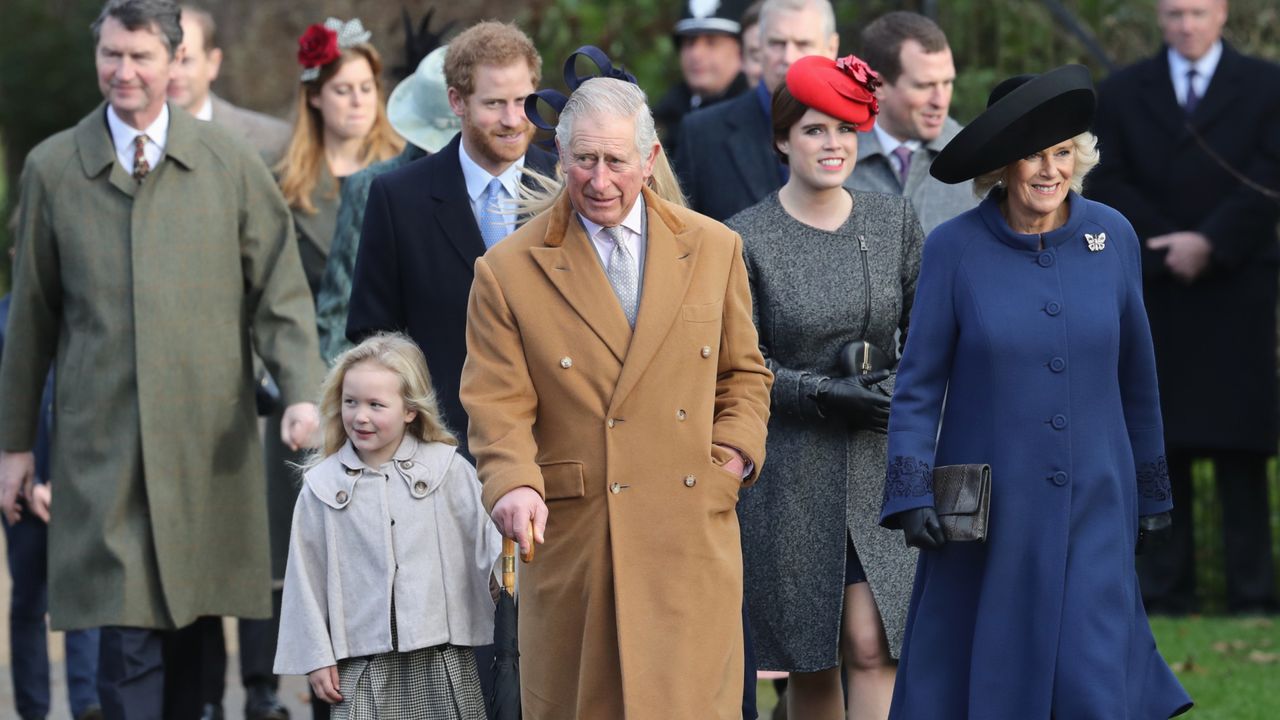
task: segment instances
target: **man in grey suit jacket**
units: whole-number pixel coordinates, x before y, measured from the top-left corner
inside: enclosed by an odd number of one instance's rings
[[[881,109],[873,130],[859,134],[857,164],[846,185],[852,189],[904,195],[911,199],[926,234],[943,222],[977,205],[970,182],[947,186],[929,174],[931,161],[962,128],[948,113],[956,71],[945,34],[933,21],[916,13],[897,11],[881,16],[867,26],[862,33],[863,59],[881,74],[884,85],[877,91]]]
[[[210,121],[227,128],[257,149],[270,167],[282,157],[291,135],[291,127],[280,119],[236,106],[212,93],[211,85],[218,75],[223,55],[217,44],[215,20],[208,11],[188,5],[183,5],[181,19],[184,36],[181,61],[175,66],[168,88],[169,99],[201,120]]]

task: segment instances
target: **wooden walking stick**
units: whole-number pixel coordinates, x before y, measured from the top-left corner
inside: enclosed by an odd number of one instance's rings
[[[504,538],[503,545],[502,568],[502,585],[510,593],[514,595],[515,589],[515,558],[517,551],[517,542],[509,538]],[[520,555],[523,563],[531,563],[534,557],[533,524],[531,520],[528,527],[530,540],[529,551]]]

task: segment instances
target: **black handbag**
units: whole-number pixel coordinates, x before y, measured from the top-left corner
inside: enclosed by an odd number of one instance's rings
[[[987,538],[991,489],[991,466],[984,464],[967,464],[936,467],[933,471],[934,506],[947,541],[969,541],[984,542]]]

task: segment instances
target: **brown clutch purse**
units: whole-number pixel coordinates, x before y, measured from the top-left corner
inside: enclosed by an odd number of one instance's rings
[[[987,536],[991,486],[991,475],[990,466],[985,464],[968,464],[936,467],[933,471],[934,506],[945,535],[948,541],[971,541],[984,542]]]

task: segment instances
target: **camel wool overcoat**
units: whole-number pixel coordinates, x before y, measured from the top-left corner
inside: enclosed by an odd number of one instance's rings
[[[486,509],[515,487],[529,486],[545,497],[550,512],[544,540],[531,564],[521,566],[520,625],[522,697],[525,720],[566,720],[577,718],[704,720],[739,718],[743,679],[742,562],[736,503],[744,479],[721,468],[728,454],[712,443],[737,448],[753,466],[745,482],[753,482],[764,462],[771,376],[758,347],[740,237],[719,223],[662,200],[645,189],[647,236],[638,319],[633,332],[567,196],[478,259],[470,303],[461,397],[470,419],[470,447],[477,460]]]
[[[55,629],[113,626],[174,629],[204,616],[268,617],[272,611],[264,475],[253,389],[250,340],[279,384],[286,405],[314,397],[322,373],[310,296],[296,249],[291,216],[258,153],[225,130],[171,106],[165,154],[140,184],[117,162],[103,104],[71,128],[41,143],[29,154],[23,174],[12,305],[0,379],[6,411],[0,415],[0,447],[13,452],[31,449],[42,382],[51,363],[56,367],[55,425],[51,472],[57,495],[49,530],[49,609]]]

